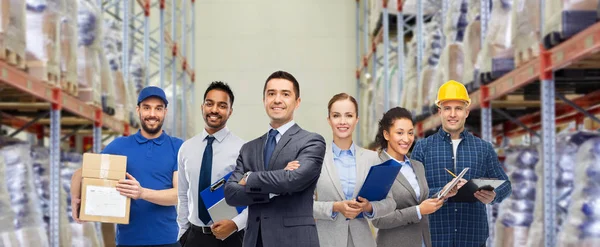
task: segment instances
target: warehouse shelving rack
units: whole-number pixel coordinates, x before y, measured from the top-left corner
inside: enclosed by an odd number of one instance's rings
[[[540,136],[542,141],[542,155],[544,194],[544,246],[556,246],[555,222],[556,192],[554,165],[556,161],[556,125],[574,121],[580,125],[585,117],[600,122],[595,115],[600,113],[600,92],[597,85],[598,76],[594,74],[583,74],[586,68],[595,69],[600,68],[600,21],[550,49],[545,49],[544,45],[540,43],[540,55],[490,83],[480,87],[469,94],[472,102],[469,108],[471,112],[466,125],[486,141],[491,142],[496,139],[498,144],[503,137],[527,134]],[[389,49],[387,1],[383,0],[383,35],[377,33],[371,37],[372,51],[365,45],[364,55],[361,62],[358,56],[356,76],[359,87],[361,73],[366,73],[370,58],[376,56],[375,46],[382,41],[385,54]],[[422,137],[434,132],[441,124],[439,116],[417,116],[417,133]],[[422,0],[417,0],[417,70],[420,75],[422,55],[423,11]],[[481,43],[485,38],[487,25],[490,19],[490,1],[482,0],[480,13],[481,21]],[[540,0],[540,33],[544,33],[544,14],[545,0]],[[520,95],[525,97],[526,101],[514,102],[502,99],[508,95]],[[384,62],[384,80],[388,82],[389,69]],[[448,0],[442,0],[442,14],[447,10]],[[361,30],[357,21],[357,47],[360,43],[358,36]],[[402,1],[398,0],[399,15],[402,15]],[[419,85],[419,100],[421,100],[422,85]],[[377,59],[373,59],[372,68],[377,66]],[[384,100],[388,102],[389,94],[387,89]],[[398,83],[402,86],[403,78],[399,75]],[[364,44],[369,41],[369,36],[365,34]],[[578,94],[573,98],[566,95],[570,93]],[[368,7],[365,0],[364,10],[366,14]],[[398,22],[399,31],[404,23]],[[360,6],[357,2],[357,19]],[[400,59],[398,65],[399,69],[403,64]],[[385,104],[385,111],[389,110],[389,105]],[[582,72],[574,75],[573,70]],[[367,23],[361,29],[365,32]],[[373,73],[373,78],[378,75]],[[488,247],[492,243],[488,241]]]
[[[93,152],[97,153],[101,152],[102,142],[113,136],[130,135],[137,130],[128,122],[119,120],[103,112],[101,107],[90,105],[64,92],[59,88],[37,79],[27,73],[4,61],[0,61],[0,125],[5,125],[15,129],[9,136],[15,136],[24,131],[37,135],[39,145],[44,145],[44,137],[49,137],[50,159],[50,226],[49,234],[50,246],[60,246],[59,231],[60,143],[77,134],[93,135]],[[123,60],[122,67],[123,77],[129,78],[129,62],[130,50],[143,49],[147,72],[152,68],[155,70],[146,73],[146,85],[155,77],[160,76],[160,86],[165,88],[164,81],[167,66],[171,67],[174,99],[178,89],[183,97],[172,102],[170,108],[182,107],[180,116],[173,109],[170,113],[174,124],[181,119],[182,123],[182,132],[169,134],[183,137],[187,135],[186,125],[187,101],[185,92],[191,91],[191,101],[195,103],[194,70],[194,62],[195,46],[193,37],[195,36],[195,0],[170,0],[171,8],[167,7],[166,0],[151,1],[147,0],[136,0],[140,7],[136,8],[134,1],[109,0],[97,0],[97,5],[102,8],[104,17],[111,16],[123,22],[122,37],[123,41],[122,52]],[[158,6],[160,10],[160,22],[154,31],[150,31],[150,10]],[[170,21],[172,25],[170,35],[164,32],[165,27]],[[171,12],[171,20],[165,20],[164,15],[168,8]],[[160,41],[151,37],[153,33],[160,31]],[[168,65],[163,64],[167,56],[171,57]],[[158,59],[160,64],[150,65]],[[168,55],[164,54],[167,49],[172,52]],[[176,81],[181,81],[181,86],[177,87]],[[124,79],[125,83],[130,83],[129,79]],[[188,53],[186,47],[192,48]]]

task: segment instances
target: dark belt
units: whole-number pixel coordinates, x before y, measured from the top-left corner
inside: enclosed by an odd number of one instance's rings
[[[202,232],[204,234],[211,235],[213,234],[212,231],[211,227],[207,226],[198,226],[191,224],[192,229],[196,231]]]

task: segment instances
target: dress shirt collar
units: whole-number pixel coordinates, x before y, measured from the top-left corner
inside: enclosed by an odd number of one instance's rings
[[[141,128],[134,136],[138,143],[143,144],[141,143],[145,143],[151,140],[155,143],[155,144],[160,145],[164,142],[165,139],[167,134],[163,131],[165,130],[161,130],[161,135],[156,138],[150,139],[148,139],[141,134]]]
[[[332,150],[335,156],[336,157],[340,157],[342,151],[346,151],[341,149],[333,142],[332,143]],[[350,154],[353,158],[355,155],[355,148],[354,143],[352,143],[349,150],[351,154]]]
[[[212,135],[219,143],[223,142],[224,138],[228,135],[230,131],[229,130],[227,127],[225,127],[220,130],[216,132]],[[207,136],[209,136],[208,132],[204,129],[203,128],[202,139],[203,140],[205,140]]]
[[[402,165],[407,165],[411,167],[412,167],[412,165],[409,158],[405,155],[404,157],[404,161],[400,161],[394,158],[394,157],[387,153],[387,149],[383,149],[383,152],[391,159],[392,159],[397,162],[401,164]]]
[[[287,130],[289,130],[295,123],[294,119],[293,121],[292,119],[291,121],[283,125],[276,129],[279,133],[279,135],[283,136]],[[273,129],[269,123],[269,130],[272,129]]]

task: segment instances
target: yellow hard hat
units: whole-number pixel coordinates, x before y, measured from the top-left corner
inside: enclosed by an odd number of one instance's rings
[[[471,100],[465,86],[463,84],[453,80],[449,80],[440,87],[438,91],[437,98],[435,102],[436,106],[440,106],[441,102],[449,100],[461,100],[466,102],[467,106],[471,104]]]

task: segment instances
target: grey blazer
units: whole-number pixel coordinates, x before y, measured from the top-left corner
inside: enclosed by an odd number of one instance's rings
[[[429,227],[429,223],[427,215],[423,215],[420,221],[415,207],[428,198],[429,190],[427,183],[423,164],[417,160],[409,159],[414,169],[420,188],[420,198],[416,198],[416,194],[410,184],[400,171],[391,189],[392,195],[396,203],[396,208],[394,212],[385,216],[372,221],[373,225],[379,229],[376,241],[378,247],[396,246],[411,247],[422,247],[422,239],[427,247],[431,247],[431,239]],[[381,161],[386,161],[391,158],[382,151],[379,156]]]
[[[259,232],[264,247],[319,247],[319,241],[313,213],[313,194],[320,174],[326,147],[324,137],[304,130],[295,124],[283,135],[277,144],[269,163],[268,170],[265,170],[263,162],[263,150],[268,136],[266,134],[243,145],[238,156],[236,168],[225,185],[225,199],[228,204],[234,206],[248,206],[248,219],[243,243],[245,247],[256,247]],[[300,164],[299,168],[293,171],[284,170],[287,163],[294,160],[298,160]],[[238,182],[247,171],[252,171],[245,186],[239,185]],[[270,197],[270,193],[278,196]]]
[[[350,241],[355,247],[376,247],[375,239],[371,231],[367,218],[363,218],[348,220],[340,213],[334,218],[332,218],[332,210],[334,201],[341,201],[345,200],[345,195],[340,180],[339,174],[333,158],[333,152],[330,146],[328,145],[321,174],[317,184],[313,213],[317,223],[317,228],[319,235],[319,241],[322,247],[346,247]],[[353,197],[356,198],[358,193],[364,182],[371,166],[382,163],[381,162],[376,152],[364,149],[355,145],[356,169],[356,179]],[[371,202],[374,209],[374,218],[380,217],[390,213],[396,208],[396,204],[390,193],[387,198],[381,201]]]

